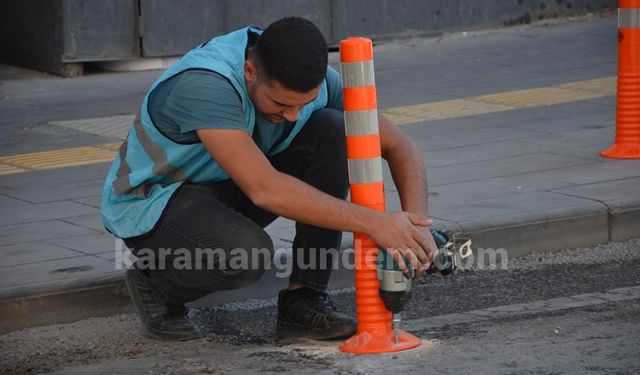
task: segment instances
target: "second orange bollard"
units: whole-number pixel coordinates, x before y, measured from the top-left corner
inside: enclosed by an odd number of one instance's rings
[[[623,159],[635,159],[640,158],[640,0],[620,0],[618,18],[618,71],[616,113],[616,129],[615,144],[600,153],[604,157]]]

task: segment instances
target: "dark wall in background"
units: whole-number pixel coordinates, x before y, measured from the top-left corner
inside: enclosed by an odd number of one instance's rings
[[[138,7],[136,1],[128,0],[62,0],[63,8],[64,52],[62,56],[63,62],[102,60],[127,58],[140,55],[140,43],[137,28],[137,21]]]
[[[143,35],[142,42],[144,56],[158,56],[179,55],[214,36],[243,27],[250,25],[264,28],[273,21],[283,17],[295,15],[306,18],[314,22],[327,38],[331,38],[332,32],[332,13],[330,0],[183,0],[139,0],[141,5]]]
[[[0,0],[0,62],[62,74],[66,64],[145,57],[173,56],[181,54],[214,36],[248,25],[263,27],[281,17],[295,15],[311,19],[324,34],[331,45],[350,35],[363,35],[377,40],[410,36],[433,35],[445,32],[480,29],[524,24],[543,19],[571,16],[617,8],[616,0]]]
[[[58,72],[64,67],[62,62],[63,40],[62,1],[32,0],[17,1],[13,0],[0,0],[0,62],[47,71]]]
[[[613,0],[414,0],[333,0],[333,35],[338,40],[350,35],[363,34],[376,38],[381,38],[437,34],[444,32],[474,30],[524,24],[544,19],[573,16],[594,12],[617,9],[617,1]]]

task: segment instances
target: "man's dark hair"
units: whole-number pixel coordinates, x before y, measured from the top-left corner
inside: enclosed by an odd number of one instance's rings
[[[276,81],[287,89],[302,93],[308,92],[320,85],[326,75],[328,55],[327,44],[322,34],[313,23],[305,19],[297,17],[288,17],[279,20],[269,25],[258,39],[252,51],[252,56],[258,67],[268,78]]]

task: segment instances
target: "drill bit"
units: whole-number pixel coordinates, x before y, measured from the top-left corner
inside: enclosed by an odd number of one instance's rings
[[[400,313],[395,313],[394,315],[393,313],[392,325],[394,332],[394,334],[395,344],[399,344],[399,338],[401,322],[401,318]]]

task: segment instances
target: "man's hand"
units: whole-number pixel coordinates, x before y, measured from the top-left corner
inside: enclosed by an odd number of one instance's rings
[[[427,255],[429,259],[429,263],[423,263],[424,268],[423,268],[422,272],[416,274],[416,277],[419,277],[424,271],[428,270],[438,254],[439,251],[436,244],[432,234],[431,233],[430,227],[424,227],[422,226],[418,228],[422,233],[426,241],[427,245],[429,249]]]
[[[393,258],[403,272],[408,272],[407,261],[413,266],[417,277],[427,270],[431,263],[435,247],[435,243],[429,231],[432,221],[408,212],[391,212],[382,214],[379,221],[375,223],[369,234],[376,243],[387,251]]]

